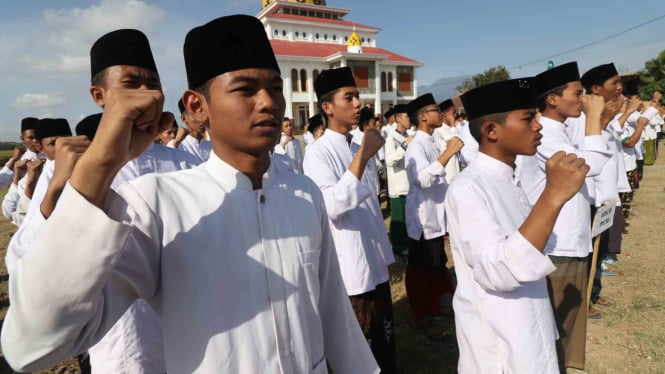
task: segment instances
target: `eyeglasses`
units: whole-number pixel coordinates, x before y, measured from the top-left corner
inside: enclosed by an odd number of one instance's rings
[[[430,108],[432,109],[422,111],[422,113],[436,112],[441,113],[441,112],[440,108],[436,107],[437,108]]]

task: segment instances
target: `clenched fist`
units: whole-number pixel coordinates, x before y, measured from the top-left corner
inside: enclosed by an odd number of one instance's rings
[[[601,115],[605,106],[605,101],[603,97],[598,95],[584,95],[581,100],[582,104],[582,109],[587,117],[591,117],[600,118]]]
[[[85,151],[89,148],[90,142],[85,134],[79,136],[65,137],[61,137],[56,140],[55,149],[55,155],[54,174],[52,178],[52,183],[63,185],[63,186],[70,177],[76,164]]]
[[[362,143],[360,149],[361,154],[362,152],[362,157],[366,160],[370,159],[385,143],[385,140],[381,134],[379,130],[372,128],[367,128],[364,132]]]
[[[462,140],[459,137],[455,136],[448,140],[446,144],[446,150],[444,151],[448,151],[453,154],[458,152],[463,148],[464,144]]]
[[[552,155],[546,163],[546,184],[544,193],[547,192],[549,197],[556,203],[562,205],[571,198],[579,191],[589,170],[589,166],[586,164],[584,159],[577,157],[574,153],[567,154],[563,151],[559,151]]]

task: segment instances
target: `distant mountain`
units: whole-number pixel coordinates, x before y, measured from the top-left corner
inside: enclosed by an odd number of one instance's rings
[[[421,95],[429,92],[432,93],[437,101],[442,101],[449,98],[453,98],[456,94],[455,87],[460,84],[463,80],[471,78],[471,75],[465,75],[463,76],[447,77],[443,77],[437,80],[431,85],[424,85],[418,87],[418,94]]]

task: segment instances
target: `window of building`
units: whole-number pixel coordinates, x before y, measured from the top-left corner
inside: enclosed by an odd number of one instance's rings
[[[337,38],[336,35],[333,35],[332,38],[333,41],[336,41]]]
[[[359,88],[369,88],[369,71],[368,67],[364,66],[355,66],[357,67],[353,67],[353,71],[355,79],[356,85]]]
[[[380,84],[381,88],[381,92],[386,92],[387,90],[387,83],[386,81],[387,77],[385,72],[382,72],[381,75],[381,80]]]
[[[361,42],[364,43],[365,43],[365,38],[363,38],[365,37],[361,38]]]
[[[387,80],[388,92],[393,92],[393,73],[391,72],[389,72],[387,78],[388,76]]]
[[[319,71],[316,69],[314,69],[313,72],[313,79],[315,80],[319,75]]]
[[[299,37],[300,36],[298,31],[295,32],[295,37]]]
[[[285,37],[286,37],[286,31],[284,30],[282,30],[282,36]]]
[[[338,15],[337,14],[333,14],[332,17],[332,19],[338,19]]]
[[[296,69],[292,69],[291,72],[291,88],[292,92],[298,92],[299,85],[298,84],[298,72]]]
[[[323,14],[321,12],[317,12],[316,15],[316,17],[321,18],[323,18]]]
[[[320,39],[320,35],[317,33],[316,32],[315,37],[318,41]]]
[[[327,40],[328,39],[328,35],[326,34],[324,34],[324,40]]]
[[[274,31],[274,35],[277,36],[279,35],[279,32],[276,28]]]
[[[324,18],[329,19],[331,18],[331,14],[327,13],[324,13]]]
[[[307,33],[305,32],[303,32],[303,38],[306,38],[307,37]]]
[[[407,92],[411,91],[411,74],[407,73],[399,73],[398,76],[398,90]]]
[[[302,16],[307,16],[307,11],[305,10],[300,10],[299,14]]]
[[[308,16],[313,17],[315,16],[315,13],[313,11],[309,11],[308,14]]]
[[[344,38],[344,42],[348,42],[348,36],[345,36]]]
[[[307,72],[305,69],[301,69],[300,72],[300,91],[302,92],[306,92],[308,91],[307,86]]]
[[[368,44],[371,43],[371,39],[369,37],[367,40]]]
[[[291,9],[289,8],[284,8],[283,11],[284,14],[291,14]]]

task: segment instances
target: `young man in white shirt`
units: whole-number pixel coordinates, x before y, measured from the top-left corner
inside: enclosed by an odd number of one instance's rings
[[[181,113],[181,120],[186,124],[187,134],[176,148],[190,153],[196,157],[202,162],[207,161],[212,151],[212,145],[210,141],[205,138],[206,128],[206,124],[197,122],[189,114],[183,104],[182,99],[178,102],[178,106]]]
[[[447,232],[445,223],[444,202],[447,186],[445,178],[445,166],[464,145],[458,137],[451,138],[445,151],[441,152],[438,148],[432,135],[435,129],[441,126],[440,110],[432,94],[428,93],[415,99],[408,104],[407,110],[411,123],[416,124],[418,129],[405,154],[405,165],[409,183],[409,189],[406,200],[406,220],[409,239],[409,255],[405,278],[405,285],[409,301],[414,311],[415,324],[431,338],[441,338],[445,334],[438,326],[432,325],[433,318],[440,314],[440,303],[443,293],[454,293],[454,284],[446,266],[447,258],[444,249],[444,236]]]
[[[444,151],[447,147],[447,143],[452,139],[457,137],[459,140],[457,128],[455,125],[455,107],[451,99],[448,99],[438,104],[441,111],[441,119],[442,125],[434,130],[433,136],[440,152]],[[455,153],[445,166],[445,175],[446,183],[449,185],[460,172],[459,153]]]
[[[354,156],[350,148],[352,127],[359,122],[361,110],[359,95],[351,69],[344,67],[336,69],[322,71],[314,83],[321,114],[327,122],[327,128],[323,136],[309,147],[304,159],[304,171],[319,187],[323,195],[345,287],[351,301],[356,317],[378,363],[383,373],[395,373],[395,345],[388,267],[394,261],[374,185],[367,167],[385,141],[378,130],[369,128],[365,130],[361,145]]]
[[[303,158],[301,146],[299,140],[294,135],[294,127],[292,121],[288,118],[282,119],[282,132],[279,141],[274,150],[275,153],[285,155],[289,159],[292,171],[299,174],[303,174],[302,166]]]
[[[95,138],[75,167],[70,180],[32,251],[24,257],[10,281],[14,299],[2,330],[3,353],[12,366],[23,372],[47,367],[87,348],[99,339],[138,297],[156,304],[162,317],[166,372],[325,372],[327,365],[337,372],[379,372],[360,331],[343,289],[322,198],[312,181],[271,166],[269,152],[277,141],[285,105],[279,68],[261,22],[250,15],[218,18],[187,33],[184,49],[189,89],[182,96],[188,112],[198,121],[208,123],[215,149],[208,162],[191,170],[146,176],[128,182],[116,193],[110,189],[111,181],[124,164],[144,151],[160,130],[172,125],[173,114],[162,112],[164,98],[161,90],[111,88],[106,92],[104,113]],[[42,276],[46,267],[63,271],[57,285]],[[284,211],[295,212],[284,220]]]
[[[611,155],[607,142],[602,136],[601,114],[604,108],[604,101],[602,97],[590,95],[584,96],[577,63],[570,62],[546,71],[536,76],[538,96],[538,109],[542,115],[539,121],[543,127],[541,131],[542,139],[535,155],[523,158],[520,174],[520,181],[531,203],[535,204],[545,190],[547,182],[546,163],[556,152],[562,151],[584,158],[590,169],[588,177],[598,176]],[[556,271],[548,275],[550,294],[561,338],[557,347],[560,367],[584,368],[584,349],[587,314],[585,297],[587,280],[587,258],[592,249],[591,226],[592,219],[588,201],[582,191],[578,191],[562,208],[547,244],[545,251],[557,267]],[[586,120],[584,136],[576,148],[567,133],[566,119],[579,117],[584,110]]]
[[[39,142],[36,140],[34,132],[34,127],[38,119],[33,117],[26,117],[21,120],[21,132],[20,139],[26,148],[15,147],[12,157],[7,162],[0,170],[0,189],[12,183],[14,174],[14,162],[21,160],[33,161],[38,157],[40,149]]]
[[[406,104],[399,104],[392,108],[396,126],[395,129],[389,129],[387,134],[385,147],[388,189],[388,193],[390,200],[390,208],[391,214],[389,232],[393,252],[396,257],[401,263],[406,264],[408,253],[408,237],[406,225],[406,198],[409,189],[409,185],[404,158],[408,144],[413,140],[413,136],[409,136],[406,131],[411,127]]]
[[[547,184],[540,198],[531,206],[514,173],[516,155],[534,155],[539,144],[541,125],[535,120],[537,95],[535,78],[520,78],[487,85],[465,93],[461,99],[469,119],[471,133],[480,143],[480,152],[472,164],[462,172],[448,190],[445,203],[452,250],[458,282],[453,302],[460,356],[457,370],[461,373],[559,373],[555,345],[557,334],[553,313],[548,297],[545,276],[555,270],[555,266],[543,252],[560,210],[566,201],[578,191],[589,168],[573,154],[556,153],[546,162]]]

